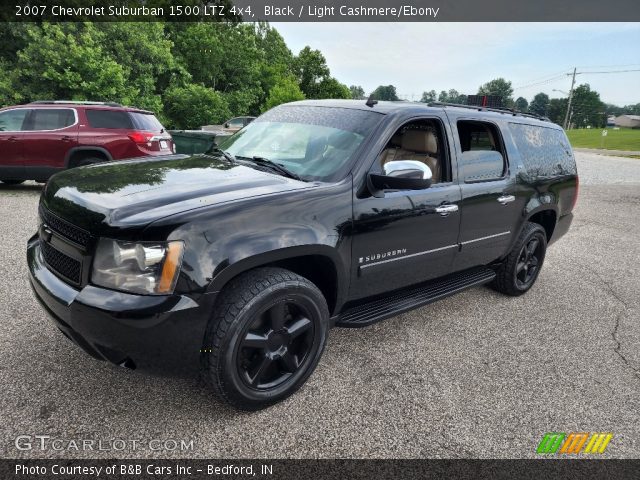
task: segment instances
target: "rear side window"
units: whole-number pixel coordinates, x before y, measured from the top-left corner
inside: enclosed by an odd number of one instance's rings
[[[229,126],[229,127],[236,128],[240,128],[244,126],[245,122],[246,121],[242,118],[235,118],[233,119],[232,119],[227,122]]]
[[[164,130],[163,126],[153,114],[148,114],[137,112],[128,112],[131,118],[135,128],[139,130],[155,131],[159,131]]]
[[[0,113],[0,131],[22,131],[24,121],[29,110],[27,109],[17,109],[1,112]]]
[[[89,124],[92,128],[121,129],[133,129],[134,127],[132,121],[127,112],[114,110],[93,110],[87,109],[86,113]]]
[[[577,174],[576,166],[571,147],[565,133],[558,129],[526,124],[510,123],[509,126],[512,136],[521,156],[527,175],[535,177],[550,177],[560,175],[568,175]]]
[[[502,179],[507,171],[506,155],[503,141],[496,125],[486,122],[466,120],[457,122],[457,127],[462,153],[461,168],[465,182],[490,181]]]
[[[25,130],[34,131],[39,131],[56,130],[68,127],[75,123],[75,115],[73,110],[69,109],[33,109],[25,124]]]

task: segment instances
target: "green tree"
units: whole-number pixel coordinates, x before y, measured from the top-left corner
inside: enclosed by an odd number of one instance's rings
[[[349,87],[352,99],[361,100],[366,98],[365,93],[365,92],[362,86],[359,86],[353,85]]]
[[[582,128],[587,126],[596,127],[602,127],[606,126],[605,104],[600,99],[599,93],[590,89],[590,84],[580,84],[574,91],[571,106],[572,110],[571,114],[572,118],[572,123],[578,128]]]
[[[129,104],[135,97],[136,89],[127,82],[127,73],[124,67],[111,58],[103,46],[107,41],[104,34],[91,23],[69,23],[53,24],[46,23],[27,27],[26,32],[29,42],[23,49],[18,52],[14,68],[13,83],[19,86],[23,100],[27,101],[41,99],[57,99],[119,101]]]
[[[168,89],[164,95],[165,111],[169,121],[168,127],[183,129],[197,129],[206,124],[220,124],[230,117],[231,113],[223,96],[218,92],[199,84],[191,84],[184,86],[175,86]]]
[[[386,85],[388,86],[379,85],[372,93],[373,98],[379,100],[395,101],[399,100],[398,95],[397,97],[396,87],[392,85]]]
[[[319,82],[317,89],[316,98],[323,99],[351,99],[351,91],[348,87],[332,77],[328,77]]]
[[[301,90],[295,78],[291,76],[280,80],[270,91],[263,109],[267,110],[284,103],[305,99],[305,95]]]
[[[135,90],[135,106],[161,113],[163,108],[162,97],[163,92],[170,86],[176,84],[183,84],[189,80],[190,76],[184,67],[177,62],[172,53],[173,43],[166,37],[164,24],[157,22],[104,22],[94,24],[103,35],[105,40],[103,47],[104,51],[124,69],[128,85]]]
[[[255,90],[256,98],[246,113],[254,115],[259,114],[263,105],[265,104],[267,97],[272,88],[284,77],[290,76],[293,71],[293,55],[287,46],[280,34],[266,23],[259,23],[256,27],[257,44],[260,55],[258,73],[259,87]],[[234,110],[233,102],[230,102],[230,106],[235,115],[241,115],[246,114],[243,112]]]
[[[13,86],[10,75],[8,73],[10,69],[8,62],[0,58],[0,107],[14,104],[15,103],[19,103],[21,99],[20,95]]]
[[[513,93],[512,83],[500,77],[492,80],[480,86],[478,90],[478,95],[486,95],[497,96],[502,99],[503,106],[508,107],[513,107],[513,101],[512,97]]]
[[[429,90],[431,91],[427,91],[423,92],[420,102],[427,103],[435,102],[437,98],[437,94],[435,90]]]
[[[258,68],[260,57],[260,52],[256,44],[256,36],[254,28],[251,24],[229,24],[208,22],[186,24],[182,28],[174,29],[173,36],[174,45],[173,53],[185,67],[192,77],[194,82],[224,92],[252,87],[258,84]]]
[[[515,109],[521,112],[527,112],[528,108],[528,102],[525,98],[521,97],[518,97],[515,101]]]
[[[559,125],[563,125],[565,114],[567,107],[567,98],[554,98],[549,101],[546,108],[544,116],[548,117],[551,121]]]
[[[454,89],[450,89],[449,91],[441,91],[438,97],[439,102],[459,104],[467,104],[467,96],[458,92],[458,91]]]
[[[534,96],[529,106],[529,111],[532,113],[543,116],[548,116],[549,112],[548,113],[550,99],[548,95],[544,93],[540,92]]]
[[[293,71],[297,78],[300,89],[307,98],[318,98],[319,90],[319,84],[330,76],[330,70],[326,64],[326,60],[322,53],[318,50],[312,50],[308,45],[299,52],[298,56],[294,58],[293,65]]]

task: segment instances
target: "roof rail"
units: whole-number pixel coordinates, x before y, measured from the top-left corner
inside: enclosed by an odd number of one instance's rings
[[[30,104],[64,104],[87,105],[100,105],[116,107],[122,107],[122,105],[118,103],[114,102],[83,101],[59,100],[42,100],[30,102]]]
[[[520,116],[533,118],[544,121],[550,121],[547,117],[541,116],[536,114],[517,111],[517,110],[504,107],[486,107],[475,105],[458,104],[445,102],[431,102],[427,105],[432,106],[445,106],[465,108],[480,111],[496,112],[497,113],[510,114],[514,116]]]

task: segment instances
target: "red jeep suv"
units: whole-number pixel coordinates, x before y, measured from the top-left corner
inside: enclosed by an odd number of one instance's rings
[[[115,103],[59,101],[41,101],[28,104],[0,109],[0,181],[7,184],[19,184],[26,180],[46,181],[53,174],[64,169],[93,163],[152,155],[166,155],[174,152],[173,140],[152,112],[122,106]]]

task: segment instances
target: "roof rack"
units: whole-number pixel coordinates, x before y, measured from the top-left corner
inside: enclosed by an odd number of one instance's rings
[[[86,101],[82,101],[60,100],[42,100],[30,102],[30,104],[64,104],[87,105],[99,105],[117,107],[122,107],[122,105],[118,103],[114,102],[108,102]]]
[[[458,104],[446,102],[431,102],[427,105],[432,106],[446,106],[464,108],[480,111],[496,112],[497,113],[510,114],[514,116],[521,116],[526,117],[533,118],[544,121],[550,121],[547,117],[541,116],[536,114],[521,112],[514,109],[503,107],[486,107],[475,105]]]

